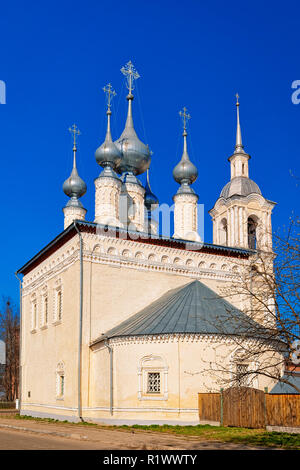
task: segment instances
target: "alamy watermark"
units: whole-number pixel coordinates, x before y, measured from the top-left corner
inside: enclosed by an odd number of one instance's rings
[[[296,90],[292,93],[291,98],[292,103],[298,105],[300,102],[300,80],[294,80],[292,83],[291,88]]]
[[[162,238],[160,239],[180,241],[186,249],[195,250],[199,250],[203,247],[204,233],[204,204],[197,204],[197,208],[193,208],[186,206],[181,208],[181,216],[183,220],[193,221],[193,230],[186,233],[174,234],[176,224],[174,218],[174,214],[175,206],[164,203],[159,205],[151,214],[151,218],[146,221],[144,229],[137,230],[135,224],[134,210],[137,206],[128,204],[127,197],[124,204],[120,205],[120,221],[126,221],[119,226],[115,226],[115,219],[112,218],[110,224],[110,218],[106,216],[106,224],[97,224],[96,233],[99,237],[104,235],[116,238],[136,240],[140,239],[144,240]],[[113,207],[109,202],[102,208],[107,215],[113,213]],[[151,227],[155,227],[154,231],[151,230]]]
[[[0,104],[6,104],[6,85],[4,81],[0,80]]]

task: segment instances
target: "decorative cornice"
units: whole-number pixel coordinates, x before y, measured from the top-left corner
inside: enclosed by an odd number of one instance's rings
[[[104,236],[112,239],[111,232],[114,238],[132,241],[135,243],[141,243],[153,246],[160,246],[164,248],[168,248],[183,250],[187,252],[198,252],[215,254],[221,256],[229,256],[235,258],[242,258],[247,259],[249,255],[249,250],[242,249],[197,242],[169,238],[159,235],[151,235],[141,232],[132,232],[121,228],[102,226],[95,223],[76,220],[28,262],[22,268],[17,271],[18,274],[26,275],[42,262],[54,253],[68,241],[77,235],[77,229],[83,233],[90,233],[98,236],[101,229]]]
[[[242,342],[249,346],[257,344],[258,340],[256,339],[245,338],[235,335],[227,335],[223,333],[218,334],[182,333],[171,333],[169,334],[146,335],[114,337],[107,340],[110,346],[114,347],[132,344],[175,343],[204,343],[202,342],[211,343],[220,343],[228,345],[235,345]],[[101,344],[104,340],[95,340],[90,343],[90,348],[95,351],[102,349]]]
[[[234,258],[199,252],[191,252],[157,245],[137,244],[131,240],[124,240],[116,238],[101,237],[90,233],[83,233],[84,242],[83,259],[86,262],[140,270],[165,272],[197,279],[214,279],[220,281],[231,281],[238,278],[237,267],[249,263],[246,259],[236,260]],[[55,258],[48,259],[25,276],[23,280],[23,294],[25,295],[38,288],[79,260],[79,252],[78,241],[76,238],[66,246],[65,250],[61,249],[55,254]]]

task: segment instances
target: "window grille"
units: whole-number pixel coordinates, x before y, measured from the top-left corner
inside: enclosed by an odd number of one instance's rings
[[[64,375],[60,375],[60,396],[62,396],[63,398],[64,394]]]
[[[46,295],[44,298],[44,323],[47,324],[48,322],[48,298]]]
[[[37,303],[35,300],[32,304],[32,323],[31,327],[33,331],[34,330],[37,328]]]
[[[246,364],[237,364],[236,367],[236,375],[238,386],[247,386],[247,380],[248,376],[247,373],[248,369],[248,365]]]
[[[160,393],[161,385],[161,383],[160,372],[149,372],[148,374],[147,393]]]
[[[62,318],[62,293],[60,289],[57,293],[57,316],[58,320],[61,320]]]

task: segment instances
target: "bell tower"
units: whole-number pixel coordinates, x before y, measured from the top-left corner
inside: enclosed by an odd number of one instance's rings
[[[271,216],[275,203],[263,197],[260,189],[256,183],[249,178],[249,165],[250,155],[245,152],[242,141],[239,111],[239,96],[237,93],[236,98],[237,124],[235,149],[233,154],[229,158],[231,173],[231,179],[223,188],[220,195],[213,208],[209,212],[212,218],[213,224],[213,244],[250,249],[259,249],[263,251],[272,252],[272,233]]]

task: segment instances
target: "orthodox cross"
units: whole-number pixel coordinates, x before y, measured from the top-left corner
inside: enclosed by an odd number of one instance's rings
[[[179,114],[181,117],[182,118],[184,131],[186,131],[187,127],[187,121],[192,118],[191,117],[190,114],[187,113],[187,108],[184,107],[182,112],[181,110],[179,113]]]
[[[108,110],[110,110],[111,104],[111,102],[114,96],[116,96],[116,92],[115,91],[112,87],[110,83],[103,87],[103,91],[105,92],[107,100]]]
[[[134,80],[136,80],[141,77],[140,76],[137,71],[133,65],[131,61],[129,61],[126,65],[121,68],[121,70],[122,74],[126,76],[127,82],[127,87],[129,91],[129,94],[132,94],[131,93],[134,88]]]
[[[75,150],[76,148],[76,137],[80,135],[80,132],[78,128],[74,123],[70,128],[69,126],[69,131],[72,135],[73,133],[73,146]]]

